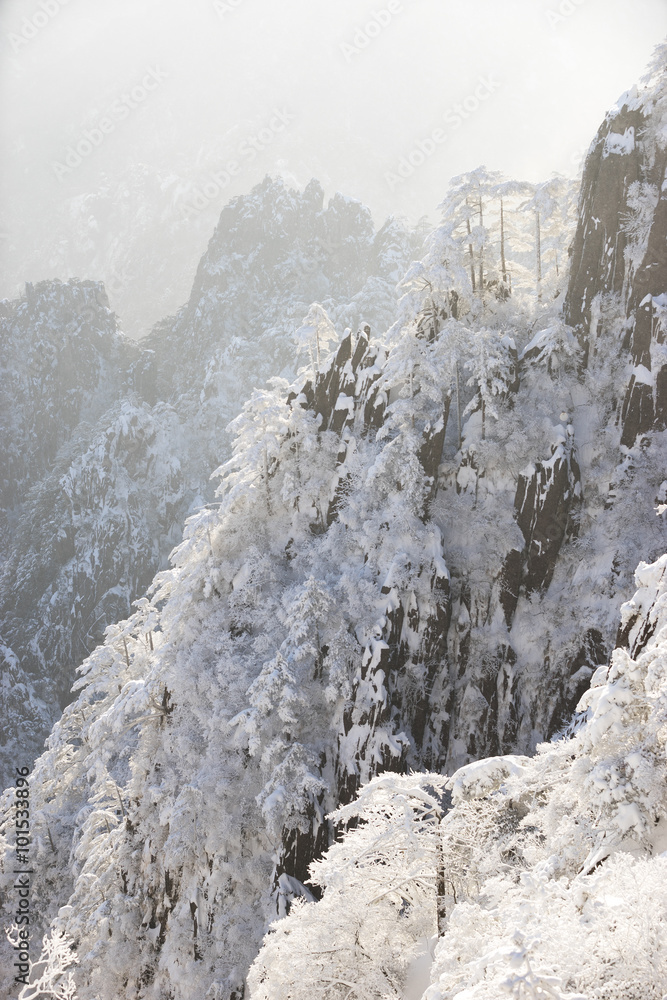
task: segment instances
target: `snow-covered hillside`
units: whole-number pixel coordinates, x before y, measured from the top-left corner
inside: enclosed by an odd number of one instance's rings
[[[81,667],[77,699],[66,708],[32,774],[32,899],[40,933],[63,934],[76,953],[79,1000],[243,997],[247,972],[274,917],[293,913],[269,932],[249,983],[255,996],[420,996],[417,946],[438,934],[429,999],[515,995],[636,997],[649,967],[663,992],[664,955],[659,937],[639,944],[621,914],[645,894],[647,921],[664,920],[659,889],[664,772],[662,677],[667,440],[664,420],[667,181],[667,47],[662,47],[647,81],[611,112],[590,148],[566,290],[569,186],[555,179],[532,191],[481,169],[453,181],[443,204],[443,220],[403,278],[390,324],[387,284],[376,285],[363,322],[351,283],[360,263],[333,268],[341,292],[332,297],[316,273],[303,301],[284,291],[301,212],[321,218],[318,189],[274,195],[271,182],[224,212],[184,311],[154,331],[145,378],[186,429],[189,469],[205,464],[233,393],[233,355],[205,347],[219,336],[218,316],[229,313],[249,358],[262,289],[269,317],[259,340],[273,377],[267,388],[246,374],[247,400],[231,424],[232,454],[217,470],[218,498],[189,518],[183,540],[131,617],[113,626]],[[333,239],[341,217],[361,244],[396,262],[392,227],[373,236],[358,205],[338,198],[327,209]],[[302,350],[302,370],[293,378],[270,343],[288,323]],[[354,813],[369,816],[317,863],[308,887],[310,867]],[[278,206],[278,223],[263,253],[263,198]],[[6,796],[4,882],[11,878],[12,844]],[[324,955],[302,970],[305,946]],[[257,268],[257,286],[247,279],[246,258]],[[529,755],[561,728],[564,738]],[[409,880],[405,896],[396,895],[394,878]],[[366,880],[363,857],[379,862]],[[565,953],[575,922],[581,935]],[[312,244],[301,259],[319,260]],[[382,916],[370,926],[369,905]]]
[[[214,497],[209,473],[231,453],[226,427],[254,388],[276,373],[294,374],[296,351],[294,337],[312,299],[321,298],[339,323],[358,325],[362,318],[384,329],[392,320],[396,305],[396,283],[413,256],[415,236],[391,220],[377,233],[366,208],[339,195],[324,207],[322,190],[315,181],[301,195],[269,179],[226,207],[203,260],[189,301],[176,317],[163,321],[139,347],[121,334],[101,284],[76,280],[28,285],[22,299],[2,304],[2,549],[5,555],[0,582],[0,631],[4,652],[0,746],[0,778],[4,787],[17,752],[16,736],[20,731],[22,759],[32,762],[68,699],[78,664],[102,641],[105,627],[127,616],[181,536],[187,514]]]

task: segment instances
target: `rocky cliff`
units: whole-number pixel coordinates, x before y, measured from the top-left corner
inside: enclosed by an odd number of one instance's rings
[[[602,309],[604,302],[615,299],[621,303],[625,319],[622,349],[630,352],[633,366],[620,413],[622,430],[621,445],[632,448],[638,437],[653,429],[665,427],[667,372],[665,365],[665,310],[664,293],[667,264],[667,191],[665,181],[667,157],[661,123],[664,112],[664,98],[658,84],[651,91],[639,93],[636,88],[621,98],[616,109],[608,115],[591,146],[584,171],[580,207],[581,221],[572,250],[572,270],[565,311],[566,319],[576,330],[585,346],[585,356],[594,347],[604,321]]]

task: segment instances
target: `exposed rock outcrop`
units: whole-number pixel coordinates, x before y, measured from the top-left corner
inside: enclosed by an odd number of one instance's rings
[[[579,209],[580,219],[572,250],[571,273],[565,307],[565,319],[576,330],[584,347],[584,364],[596,340],[601,319],[599,305],[604,296],[616,296],[627,318],[623,347],[631,351],[632,368],[620,415],[623,446],[632,447],[638,437],[665,424],[667,377],[665,351],[664,293],[667,286],[667,150],[660,132],[662,115],[659,80],[648,93],[635,90],[624,96],[602,125],[590,149],[584,171]]]

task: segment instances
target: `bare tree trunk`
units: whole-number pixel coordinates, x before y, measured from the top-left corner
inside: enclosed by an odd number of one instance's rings
[[[438,937],[442,937],[446,931],[446,883],[444,862],[442,844],[441,838],[439,836],[437,846],[438,864],[437,862],[436,913],[437,932]]]
[[[436,927],[438,937],[442,937],[446,931],[446,876],[442,836],[440,826],[443,816],[443,811],[438,808],[435,812],[436,842]]]
[[[458,444],[458,448],[460,452],[462,444],[461,421],[460,391],[459,378],[459,370],[458,359],[455,364],[456,380],[456,389],[457,411]]]
[[[474,265],[474,257],[471,236],[471,231],[470,220],[467,218],[467,230],[469,238],[470,267],[472,288],[474,294],[476,290],[476,283]]]
[[[263,448],[263,472],[265,484],[265,497],[267,514],[272,514],[270,503],[269,485],[268,464],[268,456],[266,447]]]
[[[504,208],[503,199],[501,196],[500,201],[500,245],[501,271],[502,281],[505,286],[507,283],[507,275],[505,251],[505,240],[504,217]]]
[[[435,341],[439,332],[439,322],[438,311],[433,296],[432,296],[430,300],[431,322],[428,340],[431,342]]]
[[[484,281],[484,250],[483,245],[480,249],[479,274],[479,283],[480,295],[483,295]],[[483,227],[484,223],[483,210],[483,202],[480,194],[479,205],[479,209],[480,227]]]
[[[536,212],[536,247],[537,269],[537,294],[538,300],[541,300],[542,294],[542,290],[541,286],[542,280],[542,268],[541,245],[541,230],[540,213],[538,209]]]

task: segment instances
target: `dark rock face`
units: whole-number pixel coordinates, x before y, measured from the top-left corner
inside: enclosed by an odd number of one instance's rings
[[[582,497],[579,468],[574,453],[572,430],[564,432],[562,443],[555,447],[548,462],[537,462],[533,470],[520,476],[514,506],[516,521],[524,537],[526,547],[521,551],[512,548],[506,557],[501,573],[499,599],[504,612],[507,626],[511,627],[520,592],[527,594],[545,591],[550,584],[562,545],[567,538],[577,534],[576,511]]]
[[[289,909],[290,901],[297,896],[306,894],[313,890],[305,890],[303,885],[309,881],[308,869],[313,859],[321,856],[329,845],[329,832],[328,825],[325,821],[323,803],[319,802],[316,807],[312,807],[305,819],[309,827],[305,832],[301,829],[284,830],[282,838],[282,849],[281,856],[274,870],[274,889],[276,893],[278,914]]]
[[[514,548],[508,552],[504,562],[500,578],[499,599],[505,618],[508,627],[511,627],[519,598],[525,559],[525,552]]]
[[[460,583],[455,609],[456,629],[450,629],[447,646],[452,676],[447,701],[449,739],[440,766],[452,767],[455,761],[513,752],[525,737],[529,712],[532,716],[530,727],[551,735],[567,708],[561,704],[547,717],[523,677],[525,667],[516,651],[521,649],[521,627],[516,638],[513,629],[519,601],[540,600],[548,591],[564,548],[577,536],[582,490],[572,427],[559,425],[550,458],[533,464],[519,476],[513,506],[513,518],[523,537],[523,547],[513,546],[505,554],[499,573],[490,568],[486,580],[473,583],[465,579]],[[562,684],[576,669],[555,665],[554,679],[563,671]],[[548,653],[544,663],[545,678],[551,674]]]
[[[426,518],[429,504],[436,497],[438,470],[441,461],[446,433],[450,407],[451,397],[447,396],[445,402],[443,416],[433,423],[428,423],[423,430],[423,443],[419,452],[419,460],[426,474],[431,481],[431,487],[425,501],[424,518]]]
[[[557,732],[569,723],[573,716],[579,701],[589,685],[590,679],[597,666],[607,662],[608,651],[601,633],[597,628],[590,628],[584,633],[580,648],[567,664],[567,679],[562,688],[561,694],[556,703],[549,724],[549,732]]]
[[[516,520],[525,538],[525,567],[522,581],[527,594],[546,589],[551,581],[560,549],[566,537],[576,533],[576,523],[573,519],[573,508],[581,499],[581,489],[579,468],[573,452],[573,436],[568,432],[566,441],[557,447],[548,462],[538,462],[532,475],[520,477],[515,500]]]
[[[370,328],[366,326],[357,336],[353,357],[352,350],[352,335],[349,330],[341,342],[337,352],[328,370],[318,374],[315,387],[309,382],[304,386],[303,393],[306,403],[321,419],[320,430],[332,430],[340,436],[345,426],[349,426],[354,416],[354,390],[356,382],[356,375],[362,361],[366,361],[365,368],[374,362],[377,353],[368,352]]]
[[[624,608],[624,613],[618,630],[615,644],[617,648],[627,648],[633,658],[638,657],[655,633],[658,619],[655,608],[651,608],[648,615],[643,608],[637,607],[631,604]]]
[[[572,249],[570,276],[564,310],[566,322],[576,330],[583,342],[588,340],[592,303],[597,295],[610,292],[621,293],[625,277],[624,251],[628,240],[622,225],[630,185],[641,177],[641,151],[636,139],[643,123],[643,116],[640,110],[631,111],[626,106],[616,116],[610,115],[600,127],[586,160],[579,203],[579,221]],[[624,136],[624,141],[614,141],[615,136]]]
[[[443,708],[435,688],[447,668],[447,642],[452,612],[449,576],[426,555],[416,577],[425,579],[428,596],[420,600],[413,591],[406,593],[392,582],[393,566],[381,591],[386,598],[385,625],[381,634],[364,649],[350,705],[345,713],[344,730],[339,739],[337,762],[337,782],[339,801],[346,804],[356,795],[362,772],[378,773],[385,770],[404,771],[407,765],[416,766],[443,760],[446,755],[448,726],[436,724]],[[355,754],[357,767],[352,770],[346,762],[350,757],[342,749],[354,731],[365,734]],[[396,567],[399,576],[414,569],[410,564]],[[394,734],[389,742],[384,742],[383,732]]]
[[[597,331],[590,329],[596,298],[611,294],[621,298],[627,319],[625,346],[630,348],[633,368],[621,410],[622,444],[631,448],[638,437],[657,427],[665,427],[665,361],[652,359],[652,346],[664,344],[664,308],[654,300],[661,296],[667,286],[667,192],[664,187],[667,150],[660,148],[649,134],[650,122],[636,101],[631,101],[615,113],[609,115],[599,130],[586,162],[579,206],[579,222],[572,250],[571,274],[565,305],[565,319],[576,331],[584,348],[584,365],[587,359],[589,346]]]
[[[666,342],[665,304],[660,300],[667,285],[667,190],[662,183],[667,165],[667,151],[662,151],[662,155],[657,155],[648,183],[653,183],[661,192],[651,224],[644,257],[638,269],[631,279],[632,283],[627,309],[632,358],[634,367],[624,400],[621,417],[622,425],[622,444],[631,447],[637,438],[654,427],[661,429],[665,427],[667,370],[664,352],[654,350]]]

